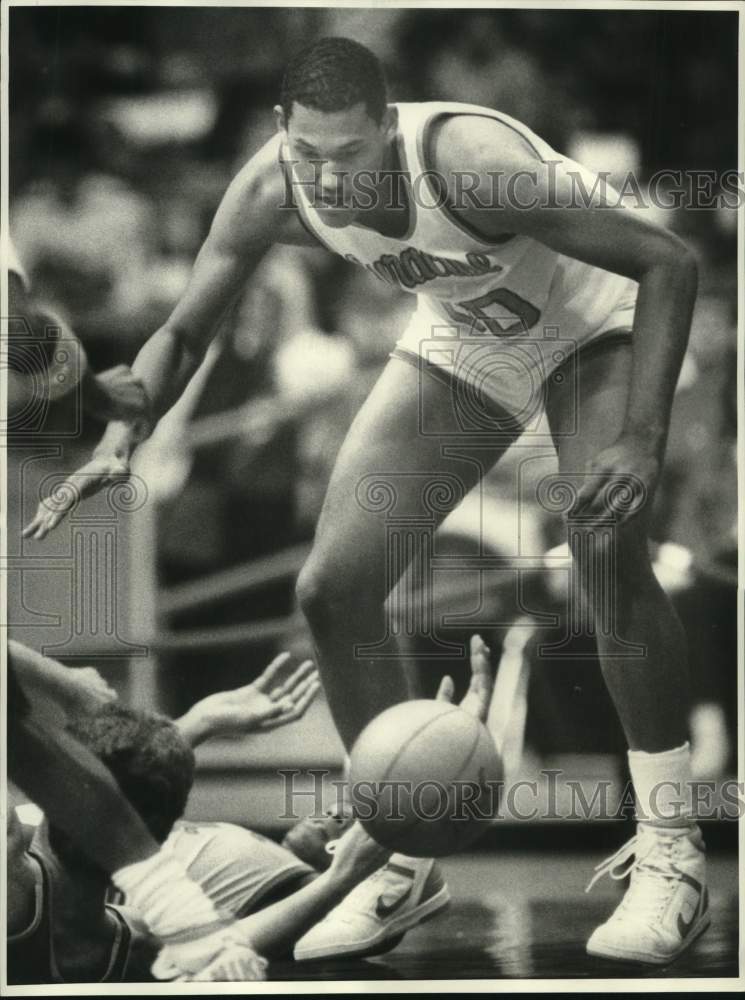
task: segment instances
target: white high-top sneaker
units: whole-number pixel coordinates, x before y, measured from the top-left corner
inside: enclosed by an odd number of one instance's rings
[[[386,864],[358,885],[322,920],[308,931],[295,945],[294,956],[297,961],[325,958],[379,954],[396,946],[406,931],[432,917],[448,904],[450,895],[438,866],[433,859],[416,859],[394,854]]]
[[[599,865],[586,891],[607,872],[612,879],[621,879],[630,873],[630,885],[621,902],[608,920],[594,931],[587,944],[588,953],[595,956],[663,965],[675,959],[709,927],[708,892],[705,883],[705,847],[699,827],[695,825],[679,828],[665,828],[639,824],[637,835],[603,864]]]

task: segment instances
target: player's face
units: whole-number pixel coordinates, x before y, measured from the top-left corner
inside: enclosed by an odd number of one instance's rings
[[[395,129],[391,116],[387,114],[380,124],[371,118],[363,102],[338,112],[324,112],[295,103],[288,121],[278,108],[278,124],[286,133],[288,146],[298,181],[304,184],[304,194],[311,199],[324,224],[339,228],[350,224],[359,213],[361,205],[368,207],[370,198],[354,198],[363,185],[368,193],[383,163],[386,146]]]

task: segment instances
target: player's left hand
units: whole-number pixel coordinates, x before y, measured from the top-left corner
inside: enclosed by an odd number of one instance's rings
[[[210,735],[223,735],[244,734],[255,731],[268,731],[300,719],[320,689],[320,682],[315,664],[309,660],[304,661],[284,682],[278,682],[279,675],[291,658],[290,653],[285,652],[276,657],[254,682],[231,691],[218,692],[204,699],[200,707],[209,725]]]
[[[490,651],[480,636],[474,634],[470,641],[471,678],[469,688],[459,706],[484,724],[486,721],[494,685],[494,680],[490,660]],[[445,676],[442,680],[436,696],[438,700],[452,702],[455,686],[451,676]]]
[[[587,481],[580,489],[569,513],[569,518],[580,516],[596,520],[612,516],[615,524],[624,522],[640,511],[654,494],[661,472],[661,456],[655,446],[640,436],[625,433],[613,444],[597,453],[586,467]]]

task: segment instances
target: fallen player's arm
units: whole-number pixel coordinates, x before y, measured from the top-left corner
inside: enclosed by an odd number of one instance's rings
[[[174,721],[184,738],[193,747],[211,738],[221,736],[241,736],[251,732],[266,731],[291,723],[302,717],[320,689],[320,682],[315,664],[309,660],[303,661],[284,681],[281,675],[284,667],[291,661],[291,654],[286,652],[276,656],[255,681],[233,690],[215,692],[196,703],[181,717]]]
[[[57,707],[69,714],[81,711],[90,711],[116,699],[116,693],[95,669],[90,667],[70,668],[51,658],[45,656],[15,640],[8,639],[8,656],[13,665],[17,677],[32,706],[44,706],[50,698],[53,703],[52,710]]]
[[[34,802],[42,809],[52,823],[68,834],[80,849],[105,871],[112,872],[134,862],[157,855],[159,847],[139,815],[122,793],[111,773],[91,752],[63,729],[50,727],[32,716],[19,719],[9,704],[8,719],[8,776]]]
[[[336,843],[331,867],[312,882],[286,898],[238,922],[235,929],[247,939],[256,951],[269,958],[287,955],[296,941],[335,906],[358,884],[383,865],[389,858],[391,851],[382,847],[372,840],[359,823],[355,823]],[[215,980],[219,981],[219,967],[210,971]]]

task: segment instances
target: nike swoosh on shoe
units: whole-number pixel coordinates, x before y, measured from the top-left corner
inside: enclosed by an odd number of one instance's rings
[[[397,900],[390,904],[386,904],[382,895],[378,897],[375,910],[376,916],[383,919],[395,913],[411,896],[413,885]]]

